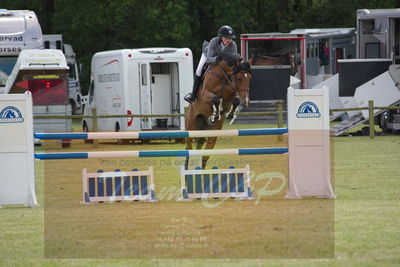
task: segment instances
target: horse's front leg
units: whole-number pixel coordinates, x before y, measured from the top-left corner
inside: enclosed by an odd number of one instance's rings
[[[215,95],[212,100],[212,105],[211,103],[212,109],[212,114],[209,119],[209,123],[212,124],[214,124],[221,119],[221,113],[223,109],[222,103],[223,101],[223,99],[218,96]]]
[[[214,148],[216,143],[217,137],[208,137],[207,140],[206,144],[205,149],[212,149]],[[202,159],[202,169],[205,169],[207,162],[210,156],[203,156]]]
[[[230,110],[226,113],[226,117],[228,120],[235,119],[237,116],[238,112],[240,108],[240,99],[239,97],[235,97],[234,99],[233,97],[232,103],[230,107]]]

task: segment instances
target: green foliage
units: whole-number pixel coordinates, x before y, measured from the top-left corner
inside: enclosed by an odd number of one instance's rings
[[[287,32],[296,28],[355,27],[357,9],[370,8],[394,8],[399,5],[399,0],[334,0],[233,0],[90,0],[82,1],[51,0],[3,0],[1,8],[14,9],[26,9],[33,10],[37,14],[44,33],[49,34],[62,33],[64,42],[72,44],[79,60],[84,64],[83,81],[85,90],[89,81],[91,56],[98,51],[126,48],[155,47],[188,47],[193,51],[195,64],[200,56],[202,40],[209,40],[216,35],[218,28],[223,25],[229,25],[233,27],[237,37],[236,41],[240,46],[239,37],[241,33],[272,32]]]

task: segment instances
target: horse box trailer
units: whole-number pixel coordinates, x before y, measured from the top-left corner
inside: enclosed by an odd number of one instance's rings
[[[285,55],[289,52],[293,52],[295,56],[295,62],[297,69],[296,78],[300,79],[299,88],[311,88],[333,74],[337,73],[338,69],[337,60],[342,59],[355,58],[355,28],[322,28],[320,29],[296,29],[288,33],[259,33],[241,34],[241,54],[243,58],[247,60],[255,56],[266,56],[273,57]],[[279,92],[272,95],[266,95],[267,99],[254,98],[250,97],[250,100],[266,100],[285,99],[287,86],[288,88],[290,79],[286,76],[286,81],[283,85],[281,76],[290,75],[282,66],[274,65],[271,71],[271,66],[265,67],[265,72],[272,71],[276,72],[280,71],[281,75],[272,74],[270,80],[274,78],[278,80],[265,87],[265,82],[260,83],[260,87],[253,87],[257,85],[257,74],[253,79],[250,96],[255,95],[253,91],[265,90]],[[257,65],[257,70],[261,67]],[[262,76],[267,76],[263,72]]]
[[[65,57],[61,50],[51,49],[26,49],[21,51],[14,67],[8,78],[4,94],[24,93],[27,89],[32,93],[33,107],[33,116],[50,115],[71,116],[71,107],[68,100],[68,68]],[[60,118],[56,119],[34,119],[34,132],[68,132],[72,131],[72,122],[71,118]]]
[[[184,113],[185,102],[182,97],[191,91],[193,80],[193,62],[191,49],[186,48],[144,48],[140,49],[127,49],[99,52],[93,56],[91,66],[91,82],[88,94],[84,99],[84,115],[92,115],[92,109],[96,108],[98,116],[105,115],[127,115],[131,114],[150,115],[175,114]],[[169,117],[99,118],[97,122],[99,131],[118,131],[164,129],[184,129],[184,117]],[[85,118],[82,122],[83,131],[89,131],[92,127],[92,119]]]

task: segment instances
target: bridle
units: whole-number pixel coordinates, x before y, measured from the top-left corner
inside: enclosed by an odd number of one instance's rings
[[[240,92],[244,91],[245,92],[249,92],[250,88],[249,87],[245,88],[240,88],[239,90],[238,85],[237,74],[243,72],[245,72],[245,75],[250,74],[252,77],[252,74],[250,70],[247,70],[243,69],[241,70],[236,72],[236,74],[234,71],[233,76],[235,77],[236,91],[236,92]]]
[[[249,87],[245,88],[238,88],[237,74],[241,72],[246,72],[252,75],[250,70],[243,69],[240,65],[236,67],[231,75],[228,75],[224,69],[221,66],[217,65],[219,69],[223,74],[223,76],[220,75],[212,71],[210,67],[208,68],[207,68],[206,72],[219,79],[226,85],[228,85],[232,90],[234,95],[235,94],[243,91],[248,92],[249,92]],[[231,85],[233,81],[232,76],[234,76],[235,82],[235,86]],[[226,86],[222,86],[222,91],[221,95],[223,95],[225,87]]]

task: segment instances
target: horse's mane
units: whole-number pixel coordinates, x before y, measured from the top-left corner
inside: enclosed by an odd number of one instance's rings
[[[219,56],[218,55],[214,64],[219,64],[219,62],[224,61],[226,62],[228,66],[232,66],[236,64],[236,63],[241,61],[241,58],[239,54],[233,53],[221,53]]]
[[[245,61],[240,63],[238,68],[236,68],[233,74],[236,74],[243,71],[252,74],[251,70],[251,66],[249,62],[250,61]]]

